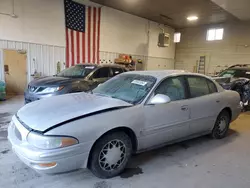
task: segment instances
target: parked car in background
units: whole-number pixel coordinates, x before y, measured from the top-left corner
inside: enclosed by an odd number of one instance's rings
[[[25,103],[27,103],[49,97],[57,95],[63,95],[61,94],[80,92],[84,91],[84,92],[92,90],[100,84],[106,81],[112,77],[124,72],[126,72],[126,69],[120,66],[111,64],[106,65],[88,64],[79,64],[68,68],[64,70],[60,73],[54,76],[46,77],[34,80],[30,82],[27,89],[24,94],[25,98]]]
[[[87,166],[95,175],[101,178],[110,178],[122,172],[126,166],[132,154],[158,147],[163,145],[181,141],[203,135],[210,134],[213,138],[218,139],[225,137],[228,131],[230,122],[234,121],[240,113],[240,95],[234,91],[225,91],[218,83],[207,77],[199,74],[187,73],[183,71],[139,71],[123,73],[109,80],[96,88],[90,93],[77,93],[48,98],[38,102],[29,104],[21,108],[13,118],[8,129],[8,138],[12,144],[12,148],[22,161],[39,172],[48,173],[56,173],[69,171]]]
[[[239,65],[234,65],[223,71],[216,77],[213,78],[224,88],[224,89],[237,91],[240,95],[241,99],[241,103],[243,110],[248,110],[248,109],[250,105],[250,64],[237,64]]]

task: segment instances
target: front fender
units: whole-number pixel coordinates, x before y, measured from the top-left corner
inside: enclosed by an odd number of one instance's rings
[[[135,133],[136,137],[140,137],[140,131],[142,130],[144,123],[143,117],[140,110],[141,106],[133,106],[127,108],[119,109],[98,114],[91,116],[85,117],[81,119],[78,119],[74,121],[66,123],[60,126],[50,130],[44,134],[47,135],[59,135],[72,136],[78,139],[80,143],[87,142],[91,142],[93,143],[104,134],[109,131],[116,128],[123,127],[127,127],[131,129]],[[87,149],[90,151],[91,147]]]

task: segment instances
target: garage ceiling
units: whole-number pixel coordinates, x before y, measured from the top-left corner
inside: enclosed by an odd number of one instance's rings
[[[239,21],[237,17],[225,10],[220,6],[213,2],[209,0],[153,0],[155,1],[149,0],[90,0],[93,2],[113,8],[135,15],[160,23],[169,25],[175,28],[181,28],[200,25],[209,24],[228,22]],[[191,15],[196,15],[200,18],[196,21],[192,22],[188,22],[186,18]],[[231,1],[237,1],[233,0]],[[250,1],[246,0],[244,1]]]
[[[250,20],[250,10],[249,12],[250,4],[250,0],[212,0],[213,2],[217,4],[221,7],[229,12],[240,19],[245,21]]]

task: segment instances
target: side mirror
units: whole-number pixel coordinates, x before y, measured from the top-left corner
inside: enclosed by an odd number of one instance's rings
[[[171,102],[171,99],[166,95],[160,94],[155,95],[153,98],[152,97],[148,104],[165,104]]]

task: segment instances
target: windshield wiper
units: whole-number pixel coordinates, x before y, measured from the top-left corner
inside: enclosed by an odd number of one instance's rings
[[[99,93],[93,93],[92,91],[92,94],[95,94],[99,96],[107,97],[112,98],[111,96]]]
[[[115,96],[112,96],[99,93],[93,93],[92,91],[92,95],[93,94],[100,96],[111,98],[117,99],[128,103],[133,104],[133,102],[127,100],[121,99]]]

